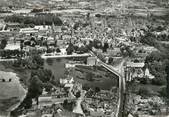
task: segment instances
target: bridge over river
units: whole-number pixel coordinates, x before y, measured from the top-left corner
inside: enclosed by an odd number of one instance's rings
[[[124,106],[124,102],[125,96],[124,98],[125,90],[125,80],[124,73],[124,69],[123,65],[126,59],[123,59],[123,60],[120,65],[119,64],[118,70],[112,66],[105,63],[100,60],[97,56],[98,55],[95,55],[92,51],[91,53],[92,55],[96,57],[97,57],[98,61],[98,63],[112,73],[118,76],[119,80],[119,98],[117,106],[116,117],[122,117],[123,115]]]

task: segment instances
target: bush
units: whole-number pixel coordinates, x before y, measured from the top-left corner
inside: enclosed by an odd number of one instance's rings
[[[2,39],[0,45],[0,49],[4,49],[5,48],[7,44],[7,40],[6,39]]]
[[[98,87],[95,87],[95,92],[97,93],[101,91],[102,90]]]
[[[142,78],[139,80],[141,84],[149,84],[150,82],[151,81],[147,78]]]
[[[67,51],[67,55],[72,55],[73,51],[74,51],[74,47],[72,43],[71,42],[66,50]]]
[[[86,76],[86,80],[90,81],[94,81],[93,76],[94,76],[93,73],[89,72],[91,73],[87,73]]]
[[[149,89],[144,87],[140,87],[139,92],[138,90],[138,95],[145,96],[149,96],[151,92],[150,91]]]
[[[75,94],[76,98],[79,98],[81,96],[81,92],[79,91]]]
[[[61,52],[61,51],[58,47],[56,50],[57,53]]]
[[[166,87],[164,87],[160,90],[162,91],[159,91],[160,95],[164,97],[168,96],[167,95]]]
[[[82,88],[82,89],[87,91],[91,88],[86,84],[84,84]]]
[[[73,101],[69,102],[68,100],[64,100],[63,104],[63,108],[66,110],[71,111],[73,111],[73,109],[75,105],[75,101]]]
[[[152,84],[155,85],[160,85],[158,86],[164,85],[166,81],[165,78],[155,78],[153,79],[152,80]]]

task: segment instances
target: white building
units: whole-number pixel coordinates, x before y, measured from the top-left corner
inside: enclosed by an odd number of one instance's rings
[[[73,77],[65,79],[60,79],[60,84],[64,84],[62,85],[68,84],[72,84],[74,81]]]
[[[88,65],[92,66],[97,64],[97,58],[95,57],[88,57],[87,60],[87,65]]]
[[[19,33],[24,34],[37,34],[38,32],[38,30],[33,28],[21,28],[19,32]]]

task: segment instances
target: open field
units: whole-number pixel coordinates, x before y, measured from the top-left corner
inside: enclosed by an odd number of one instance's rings
[[[74,70],[72,71],[71,72],[74,77],[75,81],[77,81],[81,83],[85,86],[92,87],[90,88],[101,87],[99,88],[104,89],[108,90],[112,88],[113,87],[117,87],[118,85],[118,80],[117,76],[114,75],[102,67],[100,66],[93,66],[95,67],[89,66],[76,66]]]

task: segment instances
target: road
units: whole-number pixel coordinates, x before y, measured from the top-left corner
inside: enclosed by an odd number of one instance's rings
[[[124,103],[123,105],[124,96],[125,88],[125,84],[124,71],[123,66],[124,60],[121,64],[121,68],[117,71],[117,69],[116,71],[114,67],[113,69],[113,66],[108,65],[103,62],[100,62],[101,65],[105,68],[119,77],[119,97],[117,110],[116,115],[116,117],[122,117],[123,113],[122,115],[123,107]]]
[[[119,80],[119,97],[118,104],[117,108],[116,117],[123,117],[123,112],[124,108],[123,110],[124,104],[124,98],[125,100],[124,96],[126,88],[125,85],[126,85],[125,80],[124,73],[124,69],[123,65],[127,59],[126,58],[124,59],[123,60],[117,68],[116,66],[116,68],[103,62],[92,52],[91,53],[92,55],[97,57],[98,61],[100,64],[101,65],[108,70],[114,74],[118,76]],[[113,115],[111,116],[113,117]]]

